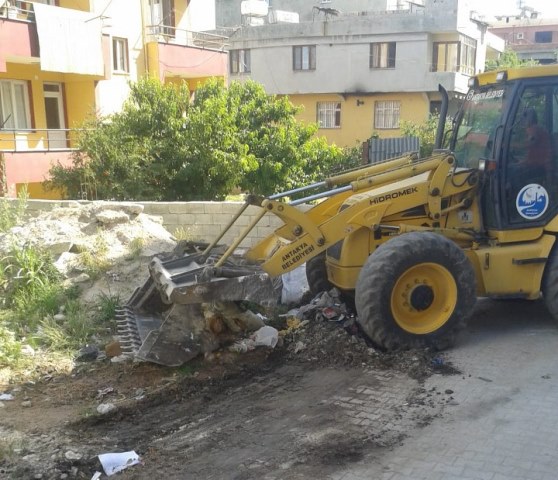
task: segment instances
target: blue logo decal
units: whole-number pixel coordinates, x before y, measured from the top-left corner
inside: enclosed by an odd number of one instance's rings
[[[538,184],[530,184],[523,187],[518,194],[516,200],[516,207],[519,214],[525,219],[532,220],[540,218],[545,212],[549,203],[548,194],[545,188]]]

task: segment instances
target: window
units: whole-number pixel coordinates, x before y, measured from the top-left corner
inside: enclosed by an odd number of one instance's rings
[[[524,33],[520,32],[521,33],[517,33],[516,36],[517,39],[520,40],[524,39]]]
[[[395,129],[399,128],[400,114],[400,101],[375,101],[374,129]]]
[[[316,66],[316,45],[307,45],[305,46],[297,46],[293,47],[293,70],[315,70]]]
[[[251,72],[251,66],[250,49],[241,49],[239,50],[230,50],[230,73],[234,74],[243,73],[247,73]]]
[[[552,31],[542,31],[538,32],[535,32],[535,42],[538,43],[552,43]]]
[[[28,83],[24,81],[6,80],[0,80],[0,128],[13,129],[26,129],[31,128],[30,113],[28,93]]]
[[[127,39],[123,38],[113,37],[112,43],[113,47],[113,71],[118,72],[129,72],[128,51],[128,46]]]
[[[476,55],[476,41],[468,37],[463,36],[461,39],[460,50],[461,48],[460,57],[460,66],[459,70],[460,72],[470,76],[474,75],[475,71]]]
[[[473,75],[475,71],[476,55],[476,41],[468,37],[461,36],[460,41],[450,42],[434,42],[433,61],[432,71],[459,72],[469,75]]]
[[[337,102],[317,102],[317,121],[319,125],[319,128],[341,128],[341,103]]]
[[[395,68],[396,46],[396,42],[386,42],[382,43],[370,43],[370,68]]]
[[[173,7],[173,0],[149,0],[151,15],[151,30],[153,34],[159,34],[170,37],[175,37],[175,11]]]

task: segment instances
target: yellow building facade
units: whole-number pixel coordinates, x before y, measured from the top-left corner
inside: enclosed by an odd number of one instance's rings
[[[43,184],[53,164],[70,165],[77,145],[76,136],[87,120],[96,115],[107,115],[119,111],[129,92],[129,84],[148,74],[164,82],[187,82],[191,90],[211,77],[226,78],[227,53],[223,49],[225,37],[202,33],[215,22],[214,14],[206,14],[203,0],[142,0],[138,2],[103,0],[46,0],[34,2],[0,0],[0,155],[2,180],[0,194],[13,197],[25,186],[31,198],[61,198],[62,192],[44,190]]]

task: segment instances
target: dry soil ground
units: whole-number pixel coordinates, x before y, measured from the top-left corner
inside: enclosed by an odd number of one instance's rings
[[[424,379],[433,374],[460,374],[437,355],[419,350],[396,355],[380,353],[368,347],[358,335],[351,335],[334,323],[315,321],[289,334],[282,345],[273,350],[259,349],[242,355],[224,351],[175,370],[148,364],[98,362],[80,364],[70,376],[47,377],[35,383],[16,386],[14,400],[6,402],[0,410],[0,434],[12,442],[4,442],[4,459],[0,464],[0,477],[18,479],[41,478],[90,478],[101,469],[97,456],[101,453],[134,450],[142,457],[142,464],[128,468],[119,478],[268,479],[320,478],[375,452],[379,453],[404,441],[407,433],[430,423],[452,399],[451,392],[425,391]],[[113,403],[118,408],[109,414],[99,415],[95,408],[101,403]]]

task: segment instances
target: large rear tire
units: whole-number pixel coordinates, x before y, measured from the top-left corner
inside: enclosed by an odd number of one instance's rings
[[[364,331],[374,343],[388,350],[427,347],[443,349],[453,345],[457,331],[462,329],[476,302],[476,281],[473,266],[464,253],[454,242],[440,235],[429,232],[412,232],[391,239],[372,253],[361,270],[356,287],[356,305],[358,320]]]
[[[543,300],[547,309],[554,319],[558,322],[558,245],[556,245],[552,248],[544,273],[542,283],[542,288]]]
[[[324,291],[329,291],[333,286],[328,280],[326,264],[326,252],[324,251],[306,262],[306,275],[310,292],[314,296]]]

